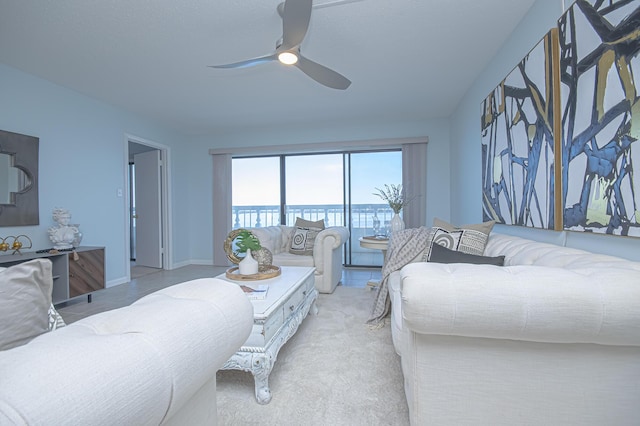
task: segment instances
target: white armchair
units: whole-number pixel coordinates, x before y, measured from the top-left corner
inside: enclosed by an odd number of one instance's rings
[[[259,239],[262,246],[270,250],[273,255],[273,264],[280,266],[308,266],[315,267],[315,287],[321,293],[332,293],[341,280],[342,272],[343,246],[348,239],[350,234],[346,227],[338,226],[329,227],[319,232],[315,240],[312,255],[301,255],[289,253],[290,242],[295,229],[291,226],[279,225],[259,228],[247,228]]]

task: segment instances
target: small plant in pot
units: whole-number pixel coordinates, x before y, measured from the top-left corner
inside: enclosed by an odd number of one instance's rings
[[[270,266],[272,263],[272,253],[266,248],[262,247],[258,238],[248,230],[242,229],[239,233],[234,242],[237,248],[237,253],[245,253],[250,250],[251,255],[258,263],[261,269]]]

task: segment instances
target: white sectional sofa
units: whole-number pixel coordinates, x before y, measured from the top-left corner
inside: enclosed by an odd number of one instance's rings
[[[24,345],[0,351],[0,425],[217,425],[216,388],[216,372],[247,339],[253,324],[253,309],[248,299],[235,284],[211,278],[191,281],[166,288],[144,297],[128,307],[101,313],[39,336]]]
[[[319,232],[315,239],[312,255],[302,255],[290,253],[291,239],[296,228],[292,226],[279,225],[255,228],[246,228],[258,238],[262,246],[270,250],[273,255],[273,264],[280,266],[304,266],[315,267],[315,287],[321,293],[332,293],[342,278],[343,261],[343,246],[349,238],[350,233],[346,227],[338,226],[329,227]]]
[[[427,263],[417,260],[389,276],[389,289],[392,306],[391,322],[394,345],[401,358],[411,425],[637,425],[640,420],[640,263],[510,236],[492,233],[486,246],[485,256],[505,255],[505,266]]]

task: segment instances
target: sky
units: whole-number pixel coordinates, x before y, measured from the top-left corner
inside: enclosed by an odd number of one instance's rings
[[[343,154],[323,154],[290,156],[286,157],[287,195],[287,204],[296,205],[343,204]],[[279,157],[262,157],[260,158],[234,159],[232,167],[233,191],[233,206],[260,205],[279,205]],[[402,180],[401,161],[401,151],[391,152],[359,153],[351,154],[352,183],[352,204],[377,204],[385,202],[373,194],[376,188],[383,188],[385,184],[400,184]]]

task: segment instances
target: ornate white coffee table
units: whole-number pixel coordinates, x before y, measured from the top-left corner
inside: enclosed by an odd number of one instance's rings
[[[314,274],[315,268],[309,267],[290,267],[282,266],[281,275],[274,278],[250,282],[257,284],[268,284],[269,288],[265,300],[251,300],[254,310],[254,325],[250,336],[241,348],[223,366],[222,370],[239,370],[251,372],[255,381],[255,393],[258,403],[265,404],[270,403],[271,395],[268,380],[280,348],[293,336],[308,313],[317,314],[315,303],[318,293],[314,285],[315,281]],[[240,282],[229,280],[223,274],[217,277],[240,284]],[[245,281],[241,284],[250,284]]]

